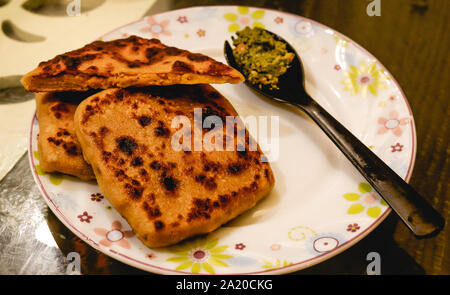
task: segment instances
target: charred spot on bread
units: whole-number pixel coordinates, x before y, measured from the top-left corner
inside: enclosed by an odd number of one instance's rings
[[[180,55],[181,54],[185,52],[186,51],[175,47],[168,47],[165,49],[165,53],[170,56]]]
[[[156,56],[163,51],[163,48],[155,47],[149,47],[151,48],[147,48],[145,53],[146,57],[149,62],[153,62],[156,61]]]
[[[159,231],[163,229],[165,225],[164,224],[162,221],[159,220],[154,222],[154,226],[157,231]]]
[[[172,66],[172,70],[173,70],[177,72],[181,72],[186,73],[194,72],[191,66],[181,61],[175,61]]]
[[[67,154],[73,156],[77,156],[79,155],[78,148],[75,142],[69,142],[67,143],[63,143],[63,148]]]
[[[68,105],[67,104],[62,102],[58,102],[58,103],[54,105],[51,107],[51,111],[55,112],[59,112],[68,113],[69,111]]]
[[[132,155],[137,146],[137,144],[135,140],[132,137],[128,136],[124,136],[116,139],[116,142],[120,150],[124,153],[130,155]]]
[[[217,188],[217,184],[214,179],[213,177],[206,177],[206,175],[205,174],[195,175],[195,181],[200,183],[208,190],[213,190]]]
[[[153,161],[150,165],[151,168],[155,170],[160,170],[161,168],[161,164],[157,161]]]
[[[165,127],[164,122],[160,121],[158,121],[158,125],[154,130],[154,131],[155,136],[162,137],[168,137],[170,135],[170,131],[169,129]]]
[[[143,188],[141,187],[134,186],[128,183],[126,183],[125,186],[126,191],[129,196],[134,200],[140,199],[140,196],[141,198],[143,192]]]
[[[147,212],[148,219],[152,220],[156,218],[161,216],[162,215],[159,207],[157,206],[153,206],[149,205],[146,201],[144,201],[142,206],[146,213]]]
[[[179,185],[179,181],[172,176],[167,176],[164,172],[161,178],[161,182],[163,186],[165,189],[166,190],[170,192],[174,192],[177,188]]]
[[[148,125],[152,122],[152,118],[149,116],[147,116],[143,115],[138,118],[139,123],[142,127],[146,127]]]
[[[243,165],[239,163],[232,163],[234,164],[229,164],[227,168],[228,172],[235,175],[239,174],[244,168],[244,165]]]
[[[192,206],[188,215],[187,221],[189,222],[196,219],[202,219],[200,218],[208,219],[210,218],[210,214],[212,213],[214,209],[213,207],[213,203],[210,198],[203,199],[199,198],[194,198],[192,204]]]
[[[143,159],[140,157],[138,156],[136,157],[132,160],[131,165],[135,167],[140,166],[144,165],[143,164]]]
[[[209,57],[202,54],[196,53],[189,53],[188,55],[187,53],[187,58],[192,61],[197,62],[201,62],[209,60]]]
[[[122,101],[124,97],[124,91],[122,89],[118,89],[120,90],[116,91],[115,96],[119,101]]]

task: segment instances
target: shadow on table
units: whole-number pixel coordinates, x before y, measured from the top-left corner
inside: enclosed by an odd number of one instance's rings
[[[381,274],[403,275],[408,274],[425,274],[424,269],[413,260],[403,249],[399,248],[393,238],[394,230],[399,221],[398,217],[392,213],[370,234],[354,246],[340,254],[324,262],[307,269],[291,273],[295,275],[307,274],[328,275],[340,274],[365,275],[367,266],[371,261],[366,260],[367,253],[376,252],[380,254],[381,260]],[[79,252],[81,259],[81,270],[82,274],[148,274],[148,273],[129,266],[109,257],[86,244],[76,236],[60,222],[52,212],[49,212],[47,219],[50,229],[58,245],[66,257],[69,252]]]

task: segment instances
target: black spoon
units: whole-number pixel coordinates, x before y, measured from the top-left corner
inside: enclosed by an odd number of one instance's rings
[[[276,101],[294,106],[305,112],[312,120],[316,122],[319,126],[373,187],[398,215],[417,238],[431,237],[439,233],[444,226],[445,220],[433,207],[356,137],[309,96],[305,88],[304,72],[301,60],[291,45],[278,35],[265,30],[278,40],[286,43],[287,50],[295,54],[290,67],[286,73],[281,76],[277,85],[280,89],[271,89],[267,87],[256,85],[246,81],[247,85],[258,92]],[[230,44],[225,40],[224,48],[225,56],[229,65],[242,72],[235,60]]]

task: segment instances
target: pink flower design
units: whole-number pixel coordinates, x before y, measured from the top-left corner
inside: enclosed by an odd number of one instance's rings
[[[347,231],[351,232],[355,232],[359,230],[360,228],[360,226],[356,223],[352,224],[349,224],[347,228]]]
[[[235,249],[240,250],[242,250],[246,247],[243,243],[239,243],[235,245]]]
[[[283,18],[281,17],[277,17],[273,20],[276,21],[274,22],[278,24],[283,23]]]
[[[378,194],[372,192],[367,194],[366,194],[361,197],[361,201],[364,205],[368,206],[372,206],[376,203],[380,201],[380,198]]]
[[[271,250],[273,251],[277,251],[281,249],[281,245],[279,244],[272,244],[270,247]]]
[[[204,37],[206,35],[206,31],[202,29],[200,29],[197,31],[197,35],[200,37]]]
[[[99,193],[97,193],[93,194],[95,193],[91,194],[91,200],[93,201],[100,202],[104,197],[103,195]]]
[[[251,20],[248,16],[242,16],[239,21],[240,21],[241,24],[245,26],[250,25],[248,24],[252,21]]]
[[[188,20],[186,16],[179,16],[177,19],[177,21],[181,23],[185,23],[189,21]]]
[[[336,70],[337,71],[341,70],[341,66],[337,64],[334,66],[335,71]]]
[[[82,214],[77,216],[80,220],[80,222],[83,222],[90,223],[90,221],[93,217],[89,215],[88,216],[88,212],[84,211]]]
[[[145,256],[150,259],[153,259],[157,256],[153,253],[150,253]]]
[[[402,135],[403,131],[401,127],[409,123],[410,119],[405,117],[400,119],[397,117],[399,117],[398,112],[394,110],[390,112],[388,118],[381,117],[378,119],[378,123],[382,125],[384,125],[383,126],[379,128],[377,133],[379,134],[383,134],[389,131],[390,130],[398,137]]]
[[[114,243],[121,247],[126,249],[130,249],[130,243],[125,239],[134,236],[134,234],[131,230],[123,231],[121,222],[116,220],[111,224],[111,228],[110,230],[102,228],[94,228],[94,231],[96,234],[105,237],[99,241],[100,244],[107,247],[111,246]]]
[[[404,145],[399,144],[401,143],[396,143],[396,144],[391,146],[392,149],[391,152],[401,152],[404,146]]]
[[[167,29],[168,26],[170,21],[166,19],[158,23],[154,18],[153,16],[148,16],[146,19],[148,26],[141,29],[140,31],[144,33],[150,33],[154,38],[158,37],[162,34],[163,35],[171,35],[171,34]]]

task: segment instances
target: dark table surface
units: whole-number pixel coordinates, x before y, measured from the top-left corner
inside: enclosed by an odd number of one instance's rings
[[[362,0],[293,0],[250,1],[227,1],[225,3],[270,8],[311,18],[346,35],[367,49],[383,63],[400,84],[410,104],[414,115],[417,132],[417,154],[414,171],[410,183],[421,194],[449,221],[450,215],[449,170],[450,153],[449,138],[449,101],[448,97],[449,71],[449,22],[450,0],[381,0],[381,16],[367,16],[366,8],[370,1]],[[0,183],[0,274],[61,274],[66,272],[66,254],[73,251],[80,253],[82,264],[81,269],[83,274],[137,274],[142,272],[106,256],[90,247],[75,236],[52,214],[41,197],[32,177],[25,155],[15,167]],[[433,238],[419,240],[414,238],[395,214],[391,213],[385,221],[359,243],[329,260],[294,274],[366,274],[366,255],[370,252],[379,252],[381,259],[381,274],[450,274],[450,254],[449,248],[450,229],[447,225],[440,234]],[[192,6],[224,4],[224,1],[183,1],[159,0],[145,15]]]

